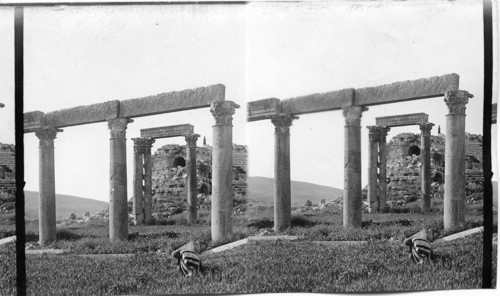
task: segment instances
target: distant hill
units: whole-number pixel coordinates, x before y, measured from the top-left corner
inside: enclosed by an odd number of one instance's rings
[[[108,208],[108,204],[109,203],[92,199],[79,197],[68,195],[56,194],[56,215],[57,219],[69,217],[71,213],[75,213],[77,217],[84,217],[85,212],[90,212],[91,215]],[[25,191],[25,216],[35,219],[38,219],[39,203],[39,192]]]
[[[292,205],[298,205],[303,206],[307,200],[319,204],[322,198],[328,201],[335,200],[343,197],[343,191],[344,190],[332,187],[319,185],[311,183],[295,181],[291,181],[291,199]],[[269,206],[273,205],[274,193],[274,178],[258,177],[247,177],[248,189],[248,197],[249,203],[256,205],[262,205]]]

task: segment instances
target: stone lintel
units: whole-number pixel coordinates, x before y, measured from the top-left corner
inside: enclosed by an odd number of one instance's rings
[[[493,103],[495,104],[492,104],[492,116],[491,120],[492,124],[496,124],[497,122],[497,103]]]
[[[119,100],[111,101],[89,105],[70,108],[46,113],[45,116],[46,124],[51,126],[58,127],[58,128],[92,123],[103,122],[109,119],[113,119],[118,117],[119,107]]]
[[[418,125],[423,123],[428,122],[428,114],[422,113],[414,113],[412,114],[408,114],[391,116],[379,117],[376,118],[376,125],[381,126],[392,127],[399,126]]]
[[[158,139],[163,138],[176,137],[185,136],[194,132],[194,126],[189,124],[182,124],[176,125],[167,126],[152,128],[145,129],[141,129],[140,132],[142,138],[147,138]]]
[[[351,88],[323,93],[314,94],[282,100],[281,103],[282,112],[292,115],[297,115],[318,112],[335,110],[339,110],[345,107],[354,105],[353,103],[355,90]]]
[[[247,112],[247,121],[254,121],[268,119],[280,113],[281,113],[281,109],[280,100],[276,98],[267,98],[269,99],[264,99],[256,101],[249,102],[247,105],[248,114]]]
[[[447,91],[455,91],[459,89],[459,74],[448,74],[446,75],[407,81],[397,82],[390,84],[372,87],[368,87],[355,90],[355,94],[354,105],[364,105],[366,106],[400,102],[436,97],[443,97]]]
[[[209,86],[166,93],[135,99],[125,100],[120,102],[119,117],[139,117],[187,110],[208,107],[210,107],[211,103],[225,100],[225,86],[221,84]]]
[[[46,113],[38,111],[30,112],[24,114],[24,133],[32,132],[37,128],[47,125],[58,128],[101,122],[120,117],[125,118],[139,117],[159,114],[193,109],[207,107],[213,102],[224,101],[225,93],[225,86],[221,84],[167,93],[135,99],[120,101],[116,100],[107,102],[75,107]]]
[[[31,111],[33,112],[28,112],[23,114],[23,119],[24,133],[27,133],[34,132],[41,128],[45,126],[45,117],[43,112],[39,111]]]

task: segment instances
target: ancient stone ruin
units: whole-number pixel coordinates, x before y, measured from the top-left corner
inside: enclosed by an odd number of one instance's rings
[[[5,191],[14,192],[15,190],[15,144],[4,144],[0,143],[0,189]]]
[[[194,133],[194,126],[187,124],[169,126],[146,129],[141,129],[141,138],[133,138],[134,144],[134,157],[135,161],[134,168],[134,184],[133,213],[135,225],[149,224],[152,216],[152,193],[153,189],[152,178],[152,170],[151,149],[152,145],[156,139],[176,137],[183,136],[186,141],[187,152],[186,159],[183,166],[187,166],[187,187],[188,215],[187,220],[189,224],[194,224],[197,219],[197,199],[196,156],[196,141],[200,135]]]
[[[291,197],[290,190],[290,148],[289,144],[290,128],[293,120],[298,118],[296,115],[327,111],[342,110],[345,119],[344,150],[344,181],[343,224],[345,228],[361,226],[362,219],[361,156],[361,119],[362,113],[368,110],[367,106],[393,103],[430,98],[443,98],[450,111],[447,115],[445,159],[448,161],[445,170],[446,181],[444,209],[444,224],[446,229],[452,228],[465,220],[464,202],[465,194],[465,106],[473,96],[466,91],[459,90],[459,77],[456,73],[442,76],[394,83],[386,85],[356,89],[351,88],[319,94],[315,94],[283,100],[272,98],[249,102],[247,120],[250,122],[260,120],[270,120],[276,126],[275,133],[275,156],[274,229],[278,231],[291,225],[290,204]]]
[[[191,211],[198,209],[211,210],[212,194],[212,148],[209,144],[201,147],[196,147],[196,178],[197,182],[195,190],[190,192],[197,192],[191,206],[184,206],[183,199],[189,197],[188,187],[189,177],[188,169],[191,167],[186,160],[188,159],[187,150],[186,145],[168,144],[158,149],[152,156],[153,172],[153,202],[155,211],[153,217],[158,221],[165,220],[169,217],[181,213],[186,209],[186,216]],[[233,144],[233,171],[232,178],[233,196],[232,200],[233,210],[232,215],[245,213],[246,209],[246,205],[247,185],[246,181],[247,175],[247,150],[246,146]]]
[[[388,206],[392,207],[416,200],[421,198],[421,182],[422,147],[421,136],[411,133],[401,133],[391,139],[387,145],[387,152]],[[483,174],[482,136],[467,133],[465,139],[465,181],[466,202],[474,202],[482,199],[483,191],[483,184],[484,179]],[[445,164],[445,134],[430,135],[430,180],[431,184],[430,195],[432,199],[436,198],[443,199],[445,176],[444,170]]]
[[[369,178],[368,191],[367,196],[369,212],[378,212],[385,211],[387,198],[387,159],[386,136],[391,127],[395,127],[413,125],[419,125],[422,132],[421,137],[422,148],[421,175],[422,211],[429,212],[431,207],[430,184],[430,132],[434,124],[428,122],[428,115],[424,113],[409,114],[381,117],[376,117],[376,126],[368,126],[369,132]]]
[[[40,140],[40,170],[40,210],[39,225],[40,243],[43,245],[56,239],[54,151],[54,141],[57,134],[63,131],[61,128],[107,121],[110,132],[110,179],[109,232],[110,240],[124,239],[128,238],[127,176],[126,149],[126,129],[128,124],[133,122],[132,118],[210,107],[211,112],[215,119],[213,127],[213,136],[214,142],[212,168],[212,240],[220,240],[232,232],[232,203],[228,202],[232,199],[231,181],[232,177],[232,153],[228,153],[232,148],[232,115],[239,106],[231,101],[225,101],[225,85],[218,84],[199,88],[160,94],[143,98],[107,102],[44,113],[40,111],[29,112],[24,114],[24,133],[34,133]]]
[[[152,156],[153,170],[152,175],[154,196],[161,198],[171,195],[187,195],[186,176],[187,156],[186,145],[168,144],[159,148]],[[207,196],[211,194],[212,170],[212,148],[209,144],[201,147],[196,147],[197,193]],[[247,161],[248,155],[247,146],[241,145],[233,144],[233,178],[232,185],[235,196],[247,196]]]

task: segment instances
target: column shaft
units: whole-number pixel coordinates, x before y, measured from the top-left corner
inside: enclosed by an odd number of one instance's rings
[[[296,118],[288,114],[281,114],[270,119],[275,126],[275,152],[274,169],[275,173],[274,184],[274,228],[275,232],[283,230],[291,226],[291,191],[290,168],[290,135],[289,130],[292,123],[292,120]]]
[[[133,182],[134,188],[133,203],[133,207],[134,225],[144,225],[144,209],[143,184],[143,145],[141,145],[141,138],[133,138],[134,144],[134,169]]]
[[[378,179],[377,175],[378,171],[378,128],[375,126],[368,126],[369,132],[368,168],[368,184],[367,199],[369,206],[369,213],[377,212],[379,207],[378,200]]]
[[[465,91],[450,91],[445,94],[445,101],[448,106],[450,112],[446,117],[446,134],[445,157],[445,181],[444,204],[444,225],[445,229],[450,229],[456,227],[461,223],[465,222],[465,124],[465,106],[472,95]]]
[[[39,216],[39,241],[41,245],[46,245],[55,240],[56,240],[56,217],[55,184],[54,147],[54,140],[56,137],[56,133],[63,130],[56,129],[52,127],[44,127],[34,132],[40,141],[39,152],[39,189],[40,193]]]
[[[380,132],[379,145],[379,173],[378,177],[379,183],[379,211],[381,212],[385,211],[386,207],[387,197],[387,149],[386,138],[387,134],[390,129],[389,127],[380,127],[379,132]]]
[[[232,187],[233,173],[232,128],[232,116],[235,110],[239,106],[230,101],[218,101],[212,103],[211,110],[216,122],[213,128],[212,168],[212,187],[211,232],[212,240],[217,241],[222,239],[232,233],[233,190]]]
[[[425,123],[420,125],[421,133],[421,144],[422,148],[420,158],[421,156],[421,189],[422,211],[427,214],[431,208],[431,156],[430,152],[431,142],[431,129],[434,124],[430,123]]]
[[[153,144],[155,140],[151,138],[143,138],[144,142],[144,152],[143,156],[144,160],[144,173],[143,177],[144,183],[143,191],[144,203],[144,222],[147,226],[151,223],[152,213],[152,170],[151,149]]]
[[[127,180],[126,157],[126,143],[125,132],[128,123],[133,121],[130,119],[124,118],[108,119],[108,126],[110,130],[110,192],[109,215],[109,233],[111,241],[128,238],[128,217],[127,194]]]
[[[362,111],[367,110],[361,106],[343,107],[343,113],[346,121],[345,128],[344,168],[344,189],[343,220],[344,228],[357,227],[361,227],[362,217],[362,209],[361,180],[361,128],[360,124]]]
[[[186,166],[188,171],[187,178],[187,196],[188,206],[187,217],[188,225],[196,224],[197,218],[197,181],[196,158],[196,142],[199,136],[200,135],[194,134],[190,134],[185,137],[186,141],[187,153],[187,162]]]

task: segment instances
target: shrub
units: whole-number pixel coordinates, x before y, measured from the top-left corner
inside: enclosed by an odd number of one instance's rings
[[[251,220],[247,223],[247,227],[249,228],[254,227],[259,229],[264,228],[270,228],[274,227],[274,222],[272,219],[265,217],[264,218],[250,219]]]

